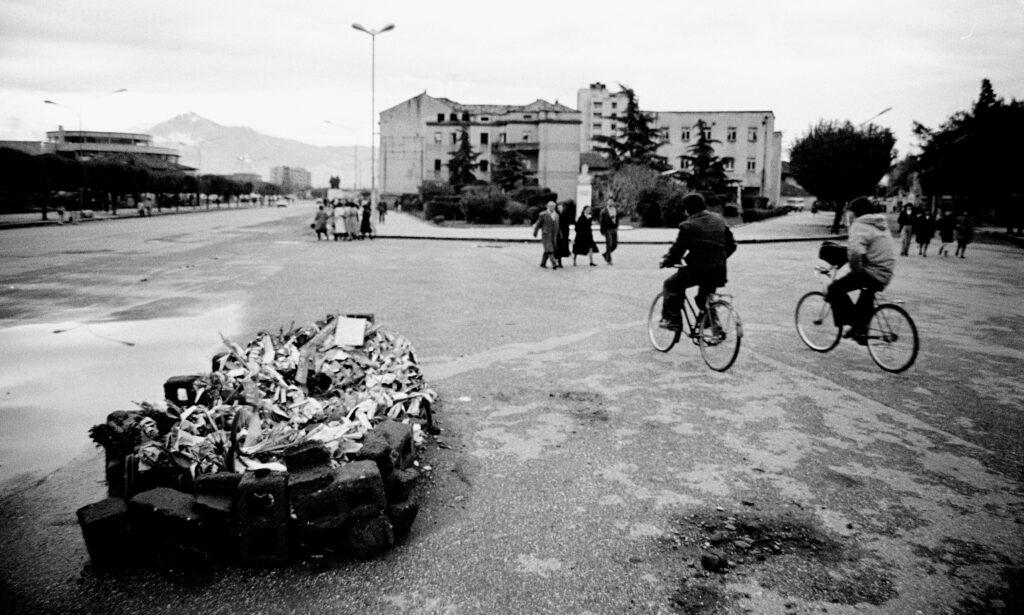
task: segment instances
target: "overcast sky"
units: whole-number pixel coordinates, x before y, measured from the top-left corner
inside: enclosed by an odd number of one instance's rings
[[[350,27],[355,22],[374,29],[394,22],[396,29],[376,36],[377,112],[423,92],[465,103],[525,104],[539,98],[576,107],[576,91],[594,81],[632,86],[646,110],[773,110],[786,147],[820,118],[863,122],[889,106],[893,109],[874,121],[895,131],[901,155],[912,146],[911,122],[935,126],[976,99],[982,78],[988,77],[1001,97],[1024,99],[1024,0],[786,0],[561,2],[557,1],[289,0],[0,0],[0,139],[40,140],[59,124],[91,130],[139,131],[189,110],[220,124],[250,126],[261,132],[320,145],[369,144],[371,129],[370,79],[371,37]],[[48,98],[63,106],[42,104]]]

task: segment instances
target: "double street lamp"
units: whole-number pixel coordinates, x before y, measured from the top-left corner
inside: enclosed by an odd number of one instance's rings
[[[357,23],[351,25],[355,29],[370,35],[371,39],[371,209],[376,211],[377,201],[377,197],[375,177],[375,137],[377,133],[377,120],[375,112],[375,36],[394,29],[394,24],[388,24],[377,30],[367,28]]]
[[[84,170],[82,167],[82,143],[84,142],[82,112],[81,108],[72,108],[59,102],[47,99],[43,101],[46,104],[59,106],[72,111],[76,114],[78,121],[78,135],[74,150],[75,154],[75,159],[79,167],[79,216],[84,207],[84,188],[83,184]],[[109,93],[115,94],[127,92],[127,88],[120,88]],[[77,219],[72,213],[71,218],[72,223],[76,223]],[[63,139],[66,144],[66,136]]]

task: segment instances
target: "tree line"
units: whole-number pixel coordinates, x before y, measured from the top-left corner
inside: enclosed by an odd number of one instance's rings
[[[265,196],[281,194],[281,188],[275,184],[244,182],[220,175],[190,175],[170,166],[159,167],[138,156],[123,155],[85,160],[77,160],[53,153],[34,155],[10,148],[0,148],[0,211],[5,213],[41,209],[45,220],[47,210],[62,207],[69,209],[98,209],[115,212],[123,197],[132,196],[137,202],[144,193],[156,195],[156,205],[184,205],[199,206],[204,197],[208,208],[212,197],[216,203],[256,193]]]

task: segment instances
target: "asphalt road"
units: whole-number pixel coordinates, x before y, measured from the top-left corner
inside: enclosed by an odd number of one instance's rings
[[[17,364],[54,372],[33,383],[52,397],[27,393],[28,376],[4,383],[0,420],[37,407],[48,435],[62,430],[63,405],[82,407],[82,397],[105,401],[146,379],[155,399],[166,376],[201,370],[219,331],[246,340],[256,331],[310,321],[331,312],[374,312],[378,321],[413,341],[428,380],[441,395],[436,411],[443,433],[424,453],[431,477],[423,484],[423,507],[408,539],[386,556],[367,562],[308,562],[283,569],[101,574],[91,570],[73,511],[102,497],[102,460],[77,422],[64,437],[58,470],[8,479],[0,503],[0,600],[6,612],[171,613],[954,613],[1018,612],[1024,566],[1024,464],[1021,371],[1024,355],[1020,248],[973,243],[965,259],[903,257],[889,295],[906,301],[922,335],[921,355],[912,370],[896,376],[876,369],[864,349],[846,342],[825,356],[806,350],[795,334],[791,316],[798,297],[821,284],[811,270],[816,243],[743,245],[730,262],[730,286],[746,328],[739,361],[725,375],[709,371],[689,345],[656,354],[645,339],[646,310],[665,273],[656,266],[663,247],[622,245],[612,266],[540,270],[537,245],[389,240],[317,243],[307,227],[312,211],[302,206],[6,231],[0,234],[0,330],[88,345],[89,353],[24,343]],[[713,546],[733,564],[723,573],[703,573],[699,556]],[[96,362],[103,347],[102,366],[82,389],[61,384]],[[64,338],[56,323],[94,323],[88,335]],[[181,347],[208,332],[210,339],[189,352]],[[91,411],[97,423],[113,408],[102,404]]]

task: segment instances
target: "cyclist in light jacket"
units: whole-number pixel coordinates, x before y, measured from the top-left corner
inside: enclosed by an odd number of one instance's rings
[[[874,206],[867,197],[859,197],[850,204],[850,210],[856,217],[850,228],[847,248],[850,271],[829,286],[827,294],[837,326],[850,325],[843,337],[852,338],[861,344],[865,343],[866,331],[871,315],[875,294],[885,288],[892,279],[895,266],[895,249],[885,214],[874,213]],[[855,306],[851,300],[848,293],[856,290],[861,291]]]

